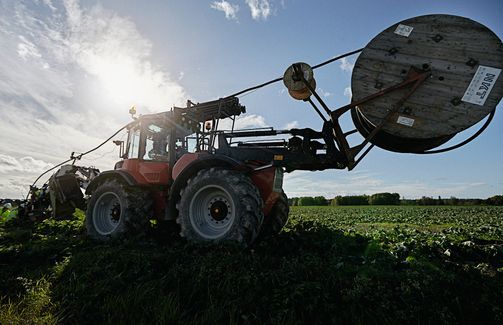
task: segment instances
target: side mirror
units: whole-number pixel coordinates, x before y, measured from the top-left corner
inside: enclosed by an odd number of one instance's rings
[[[125,158],[124,155],[125,155],[124,150],[124,141],[120,140],[114,140],[113,143],[118,146],[119,146],[119,158]]]

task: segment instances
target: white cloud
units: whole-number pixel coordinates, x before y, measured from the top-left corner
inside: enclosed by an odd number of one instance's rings
[[[255,20],[265,20],[272,14],[270,2],[267,0],[245,0],[248,5],[250,9],[252,18]]]
[[[332,93],[321,88],[318,88],[317,91],[322,96],[326,98],[332,96]]]
[[[349,86],[345,88],[343,94],[350,99],[352,98],[352,91],[350,86]]]
[[[450,196],[465,198],[470,197],[472,193],[482,191],[487,188],[488,184],[481,182],[442,182],[439,184],[427,181],[408,180],[402,182],[385,186],[383,192],[394,192],[399,193],[406,198],[419,198],[423,196],[434,197],[452,197]]]
[[[21,43],[18,44],[17,48],[17,52],[19,56],[25,60],[27,60],[31,58],[38,58],[42,57],[36,46],[32,43],[26,40],[23,36],[19,36]]]
[[[267,127],[268,126],[266,122],[264,117],[259,115],[253,114],[248,114],[243,116],[239,116],[236,120],[236,129],[257,128]]]
[[[74,0],[68,0],[64,2],[68,17],[67,24],[71,32],[68,38],[70,55],[83,70],[98,79],[105,91],[115,103],[127,106],[137,103],[151,110],[182,103],[185,96],[182,87],[170,79],[169,75],[157,67],[148,59],[153,45],[140,34],[133,22],[112,12],[96,6],[87,11],[80,8],[79,4]]]
[[[288,130],[294,128],[298,128],[299,126],[299,122],[297,121],[293,121],[289,122],[282,128]]]
[[[254,114],[248,114],[241,116],[237,116],[234,127],[235,130],[255,128],[262,128],[268,126],[263,116]],[[232,120],[228,119],[224,119],[219,122],[219,130],[230,130],[232,127]]]
[[[215,1],[209,6],[213,9],[224,12],[225,14],[226,19],[231,20],[237,20],[237,12],[239,11],[239,7],[238,5],[229,3],[228,1],[223,0],[219,2]]]
[[[26,184],[31,184],[33,181],[33,179],[25,177],[19,175],[12,178],[7,179],[0,184],[0,198],[25,198],[29,187],[26,186]]]
[[[330,170],[328,171],[317,171],[314,173],[310,171],[296,171],[290,174],[286,174],[284,184],[285,190],[289,196],[293,197],[308,196],[324,196],[328,199],[338,195],[369,194],[377,192],[382,192],[382,190],[372,191],[380,187],[384,184],[379,178],[365,173],[357,175],[350,174],[345,171]]]
[[[25,184],[25,190],[43,168],[66,160],[72,151],[83,152],[97,145],[130,119],[126,112],[133,103],[137,105],[139,112],[146,113],[169,109],[173,104],[180,105],[184,103],[186,96],[175,75],[173,80],[167,71],[156,65],[151,59],[152,43],[142,36],[132,21],[98,5],[83,8],[77,0],[43,1],[27,2],[21,1],[0,1],[0,106],[2,117],[0,121],[2,157],[0,169],[4,175],[0,178],[0,197],[19,196],[18,184]],[[117,158],[117,148],[112,144],[106,144],[103,148],[85,158],[81,163],[85,165],[94,165],[102,169],[110,169]]]
[[[361,195],[365,194],[369,195],[384,192],[399,193],[402,197],[409,198],[420,198],[423,196],[440,197],[449,197],[453,196],[463,198],[470,197],[473,192],[482,192],[488,188],[488,184],[481,182],[450,182],[446,181],[438,182],[434,180],[420,180],[404,179],[399,182],[393,182],[378,174],[365,171],[361,171],[355,170],[350,172],[344,171],[330,170],[313,173],[308,171],[296,171],[290,174],[286,174],[284,184],[285,191],[289,197],[312,196],[324,196],[327,198],[332,198],[338,195]]]
[[[352,72],[352,71],[354,67],[354,63],[351,62],[345,57],[340,60],[340,68],[344,71],[348,72]]]
[[[57,9],[53,4],[51,0],[42,0],[45,5],[52,11],[54,12],[58,10]]]
[[[25,172],[42,172],[49,168],[51,168],[53,165],[42,160],[35,159],[29,156],[18,159],[14,157],[2,154],[0,154],[0,173],[6,173],[14,171]]]

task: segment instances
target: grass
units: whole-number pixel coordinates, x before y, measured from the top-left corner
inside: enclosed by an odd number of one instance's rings
[[[10,223],[0,227],[0,324],[102,323],[197,324],[299,324],[308,322],[316,324],[345,323],[488,323],[503,322],[503,207],[409,207],[293,207],[288,225],[278,237],[263,240],[247,251],[230,243],[213,246],[194,245],[175,238],[161,238],[154,236],[102,243],[86,239],[82,213],[70,221],[47,220],[36,225]]]

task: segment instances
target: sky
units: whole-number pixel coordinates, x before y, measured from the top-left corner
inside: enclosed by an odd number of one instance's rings
[[[301,61],[313,65],[340,54],[363,47],[381,31],[402,20],[421,15],[442,13],[463,16],[483,24],[503,38],[503,2],[483,0],[475,1],[384,1],[220,0],[216,1],[188,0],[183,1],[165,0],[138,1],[128,0],[40,0],[22,1],[0,0],[0,197],[18,198],[26,195],[30,184],[41,172],[68,158],[71,152],[83,152],[97,145],[131,120],[127,110],[134,104],[141,115],[168,110],[174,105],[181,106],[188,100],[200,102],[223,97],[253,85],[281,76],[290,64]],[[493,122],[481,136],[467,146],[445,154],[423,156],[392,153],[375,147],[355,170],[298,171],[285,175],[284,188],[288,196],[322,195],[328,197],[398,191],[403,198],[435,197],[484,198],[503,193],[503,151],[500,146],[503,132],[503,108],[500,102]],[[247,108],[247,114],[239,119],[238,128],[273,126],[278,129],[297,127],[322,128],[318,115],[304,103],[290,99],[281,82],[239,98]],[[316,71],[317,89],[331,108],[349,104],[351,75],[356,55]],[[95,166],[103,170],[111,169],[118,158],[118,148],[109,142],[99,150],[83,158],[78,164]],[[455,142],[468,137],[472,130],[455,137]],[[351,121],[345,117],[342,126],[351,130]],[[123,132],[115,138],[125,139]]]

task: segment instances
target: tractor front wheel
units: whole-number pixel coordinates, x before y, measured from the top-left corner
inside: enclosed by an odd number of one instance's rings
[[[129,188],[122,183],[116,180],[107,180],[97,187],[89,200],[86,213],[86,226],[88,235],[93,238],[99,240],[105,240],[129,233],[139,233],[144,232],[148,229],[151,206],[151,200],[146,192],[139,189]]]
[[[263,221],[263,201],[257,188],[245,174],[236,171],[219,168],[212,168],[199,171],[196,176],[188,180],[186,187],[181,192],[181,198],[178,205],[179,214],[177,221],[181,227],[180,235],[190,241],[199,242],[216,242],[228,240],[238,242],[248,246],[256,239]]]

